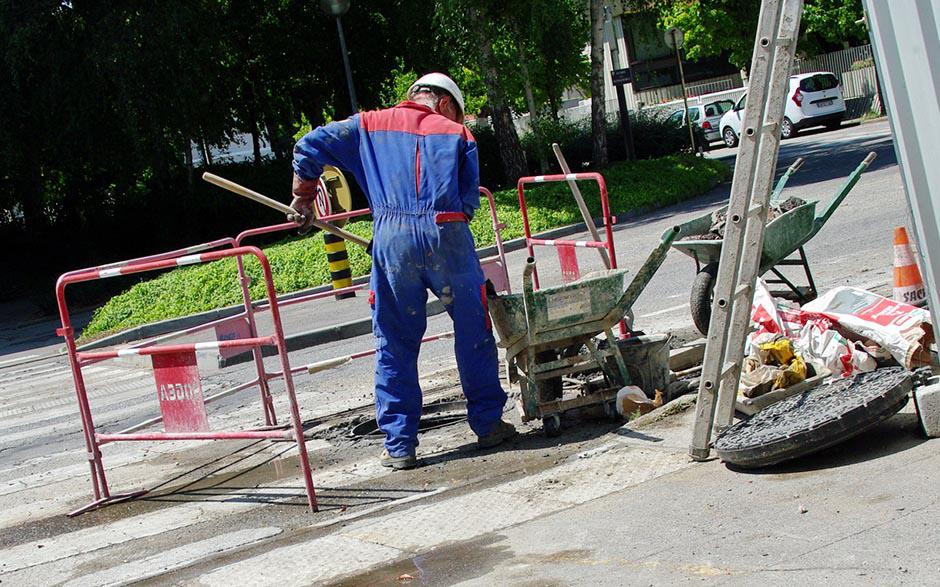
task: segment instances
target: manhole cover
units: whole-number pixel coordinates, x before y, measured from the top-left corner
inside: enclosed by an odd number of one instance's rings
[[[912,387],[911,373],[899,367],[882,369],[826,383],[771,405],[746,420],[734,425],[717,438],[715,445],[716,452],[723,461],[744,468],[767,466],[815,452],[848,439],[896,413],[905,405]]]
[[[452,402],[441,402],[423,407],[418,429],[418,433],[443,427],[466,420],[466,401],[454,401]],[[384,437],[384,433],[379,428],[376,419],[369,419],[352,427],[349,433],[354,437]]]

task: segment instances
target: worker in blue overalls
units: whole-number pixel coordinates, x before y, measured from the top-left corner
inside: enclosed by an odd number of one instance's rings
[[[415,468],[418,427],[422,405],[417,366],[420,343],[426,329],[426,305],[428,288],[441,300],[454,323],[456,360],[464,394],[467,399],[469,424],[482,448],[495,446],[516,434],[514,427],[500,418],[507,398],[499,382],[497,352],[486,306],[484,279],[468,223],[479,206],[479,169],[475,139],[464,125],[464,101],[458,86],[447,76],[436,72],[421,77],[409,88],[408,100],[388,109],[360,113],[315,129],[294,146],[293,209],[312,219],[316,184],[325,164],[351,172],[367,196],[374,220],[370,293],[376,349],[375,398],[378,424],[387,437],[380,464],[397,469]]]

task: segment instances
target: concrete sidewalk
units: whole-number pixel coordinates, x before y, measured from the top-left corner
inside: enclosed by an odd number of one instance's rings
[[[674,455],[670,472],[655,459],[648,460],[650,478],[562,510],[475,536],[472,540],[448,543],[446,531],[435,548],[402,549],[397,563],[344,579],[343,585],[389,585],[409,576],[419,585],[672,585],[676,584],[811,585],[940,585],[940,499],[936,492],[940,458],[936,445],[918,436],[916,418],[910,404],[901,413],[851,441],[798,462],[757,472],[735,472],[716,461],[695,465],[678,456],[685,450],[693,410],[648,427],[625,427],[618,432],[622,444],[632,452],[615,449],[616,458],[594,460],[592,472],[616,476],[636,465],[637,450]],[[545,478],[537,490],[534,508],[561,495],[557,483]],[[398,533],[418,534],[424,517],[403,514]],[[592,478],[566,479],[559,475],[568,492],[589,492]],[[353,529],[343,532],[387,544],[403,544],[401,540]],[[511,519],[497,503],[481,515]],[[454,527],[480,524],[472,516],[453,521]]]

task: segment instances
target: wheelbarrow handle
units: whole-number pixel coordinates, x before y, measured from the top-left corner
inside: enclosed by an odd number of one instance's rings
[[[780,178],[774,188],[770,198],[770,203],[771,207],[777,206],[782,198],[781,194],[790,177],[801,168],[805,160],[803,157],[798,157],[788,168],[784,174]]]
[[[873,150],[863,160],[851,174],[846,179],[834,196],[821,212],[819,212],[814,220],[814,225],[812,231],[806,240],[813,237],[829,219],[858,181],[861,175],[878,156]]]

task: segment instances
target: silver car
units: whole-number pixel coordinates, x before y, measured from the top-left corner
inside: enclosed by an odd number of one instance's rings
[[[724,113],[730,111],[734,105],[733,100],[719,100],[703,104],[689,105],[689,119],[703,130],[706,139],[709,143],[722,140],[719,123]],[[668,120],[680,126],[686,126],[684,107],[669,114]]]

